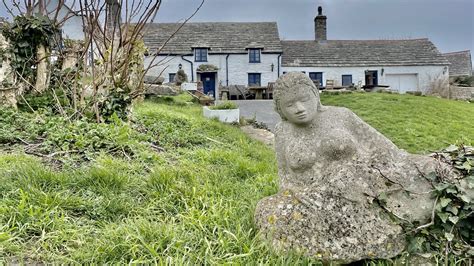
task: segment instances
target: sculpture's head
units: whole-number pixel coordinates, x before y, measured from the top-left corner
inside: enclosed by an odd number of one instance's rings
[[[275,83],[273,96],[276,111],[278,112],[282,120],[285,120],[297,125],[309,125],[316,117],[317,113],[321,106],[319,96],[319,92],[311,79],[303,73],[295,72],[291,72],[280,77]]]

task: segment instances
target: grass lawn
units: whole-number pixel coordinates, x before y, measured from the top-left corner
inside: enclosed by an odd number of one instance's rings
[[[321,100],[324,105],[344,106],[350,109],[368,123],[394,142],[398,147],[413,153],[429,153],[446,147],[450,144],[461,143],[468,145],[474,145],[474,104],[465,102],[442,99],[431,97],[427,97],[381,93],[370,93],[366,94],[356,93],[352,94],[331,95],[323,94]]]
[[[253,223],[254,208],[258,200],[277,191],[277,170],[273,150],[248,138],[237,127],[202,118],[200,106],[185,104],[188,99],[185,95],[158,102],[146,102],[135,107],[134,123],[115,122],[108,125],[99,125],[80,121],[69,123],[59,118],[0,110],[0,264],[7,262],[89,263],[93,264],[114,263],[225,264],[283,264],[288,265],[318,263],[293,254],[278,255],[271,252],[259,239]],[[348,106],[401,147],[413,152],[422,152],[438,149],[459,139],[474,140],[474,124],[469,122],[474,113],[474,105],[431,98],[383,94],[323,96],[324,104]],[[25,155],[26,151],[40,156]]]

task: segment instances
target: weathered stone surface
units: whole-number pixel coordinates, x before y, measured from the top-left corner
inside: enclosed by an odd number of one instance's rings
[[[461,100],[474,101],[474,87],[463,87],[451,86],[450,91],[450,98],[453,99]]]
[[[283,76],[276,82],[274,96],[275,106],[283,121],[275,128],[275,147],[277,155],[280,180],[280,193],[259,201],[255,215],[257,224],[263,235],[276,249],[285,251],[296,250],[308,255],[345,263],[370,258],[388,258],[396,256],[402,252],[406,244],[403,229],[394,221],[393,216],[412,222],[417,221],[423,223],[429,221],[434,201],[430,196],[431,184],[421,175],[435,171],[437,164],[431,157],[409,154],[397,148],[393,143],[346,108],[321,106],[319,99],[319,95],[310,79],[301,73],[290,73]]]
[[[251,138],[261,142],[269,146],[273,146],[274,144],[274,134],[271,132],[267,130],[259,128],[254,128],[253,126],[249,125],[247,126],[243,126],[242,125],[241,130],[245,133]]]
[[[150,85],[146,85],[145,91],[146,89],[145,95],[160,95],[173,96],[178,94],[179,92],[179,88],[177,87],[166,85],[160,85],[148,84]]]
[[[16,96],[19,91],[17,87],[12,86],[14,82],[13,77],[11,73],[11,68],[8,56],[0,51],[0,106],[7,106],[15,108],[17,107],[17,101]],[[0,30],[0,50],[7,49],[8,43],[1,33]]]
[[[155,84],[162,85],[165,79],[161,76],[157,77],[155,76],[145,75],[144,80],[145,83],[148,84]]]

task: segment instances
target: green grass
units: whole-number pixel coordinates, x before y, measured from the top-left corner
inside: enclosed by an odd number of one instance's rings
[[[94,125],[83,121],[70,123],[37,115],[1,113],[0,142],[10,146],[7,152],[0,152],[0,264],[11,262],[38,263],[101,263],[232,264],[306,265],[319,262],[291,254],[274,254],[260,240],[253,221],[254,209],[258,200],[277,191],[277,171],[273,150],[248,138],[238,128],[202,118],[200,107],[188,104],[189,96],[181,95],[177,97],[166,97],[140,104],[134,108],[136,114],[133,125],[117,122],[111,125]],[[472,105],[429,98],[381,94],[324,96],[323,103],[347,106],[396,142],[400,147],[417,152],[439,148],[462,137],[473,139],[472,124],[464,125],[468,111],[473,111]],[[66,162],[57,166],[55,161],[44,163],[40,158],[24,154],[22,144],[16,141],[19,135],[26,142],[35,143],[41,139],[40,151],[45,154],[58,150],[67,152],[55,159]],[[425,124],[429,114],[438,114],[435,121],[447,121],[449,129],[440,124],[427,129],[417,123]],[[397,128],[397,124],[417,125],[412,131]],[[428,141],[423,140],[425,135],[435,136]],[[73,141],[76,136],[81,136],[81,142]],[[67,163],[72,157],[77,163]]]
[[[137,129],[140,133],[126,131],[131,140],[123,140],[133,152],[130,159],[125,156],[110,156],[104,152],[79,167],[64,165],[61,171],[54,170],[36,158],[24,155],[21,151],[0,155],[0,264],[15,261],[30,263],[40,262],[59,263],[130,263],[215,264],[230,263],[245,264],[261,262],[270,264],[309,263],[311,261],[294,255],[274,255],[259,239],[253,223],[254,209],[258,200],[277,191],[277,172],[273,151],[262,144],[249,139],[236,127],[224,125],[216,121],[202,119],[200,107],[194,105],[183,108],[188,97],[181,96],[177,98],[158,100],[169,105],[146,102],[136,107],[136,123],[145,126]],[[156,143],[165,150],[160,152],[147,149],[139,142],[144,140]],[[115,129],[105,127],[98,131],[101,135],[109,130],[113,136]],[[153,152],[152,161],[146,158]],[[34,136],[23,136],[31,141]],[[48,139],[48,135],[43,132],[41,136]],[[67,136],[69,126],[64,126]]]
[[[352,94],[331,95],[323,94],[321,100],[324,105],[344,106],[350,109],[368,123],[394,142],[398,147],[413,153],[427,153],[439,150],[457,142],[462,142],[467,145],[474,145],[474,104],[465,102],[428,97],[380,93],[354,93]]]

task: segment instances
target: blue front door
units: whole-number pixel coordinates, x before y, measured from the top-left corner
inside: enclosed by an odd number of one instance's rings
[[[203,86],[204,92],[206,95],[210,95],[215,98],[215,73],[201,73],[201,81],[203,82]]]

